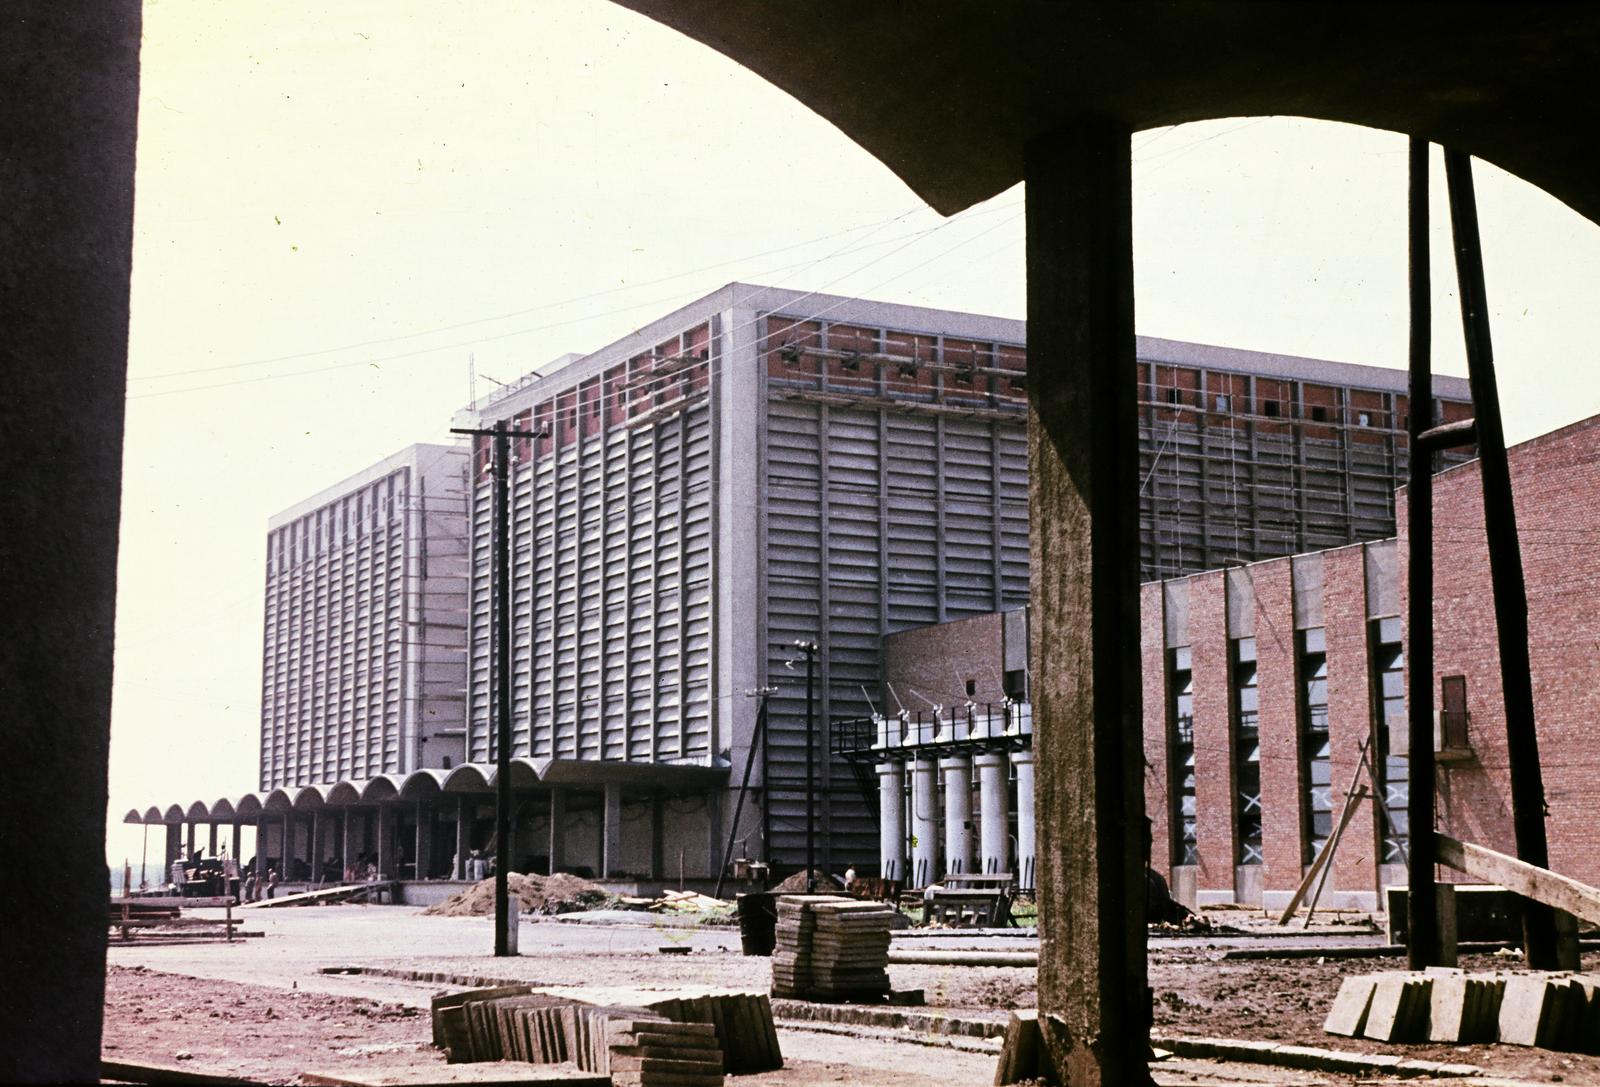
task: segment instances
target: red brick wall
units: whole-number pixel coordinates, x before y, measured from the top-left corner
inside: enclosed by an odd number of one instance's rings
[[[1190,577],[1189,625],[1191,634],[1196,775],[1197,840],[1200,860],[1197,886],[1200,891],[1233,890],[1235,849],[1232,759],[1231,755],[1225,581],[1219,570]]]
[[[1364,547],[1357,545],[1323,553],[1323,600],[1328,669],[1328,696],[1334,828],[1344,808],[1344,794],[1357,770],[1361,745],[1371,732],[1373,712],[1368,631]],[[1359,804],[1339,843],[1333,862],[1331,889],[1369,892],[1377,888],[1379,848],[1373,798]],[[1361,780],[1373,786],[1364,773]]]
[[[1003,673],[1003,613],[993,613],[889,634],[884,640],[884,676],[910,711],[926,711],[930,708],[912,694],[913,690],[948,708],[961,706],[966,702],[965,681],[972,680],[976,692],[971,698],[980,704],[1001,702],[1005,696],[998,683]],[[879,709],[892,715],[898,708],[886,689]]]
[[[1547,826],[1552,869],[1591,884],[1600,884],[1600,626],[1600,460],[1600,416],[1512,448],[1509,455],[1528,596],[1535,712],[1549,816]],[[1435,485],[1435,700],[1440,675],[1466,674],[1471,738],[1477,762],[1439,765],[1439,826],[1447,834],[1506,852],[1514,852],[1503,708],[1477,462],[1438,475]],[[1465,878],[1445,870],[1442,878]]]
[[[1152,582],[1140,587],[1142,713],[1145,761],[1145,810],[1152,823],[1152,843],[1151,866],[1171,881],[1171,838],[1167,733],[1167,675],[1164,624],[1164,595],[1162,582]]]
[[[1254,589],[1263,820],[1264,890],[1293,890],[1301,880],[1303,850],[1300,811],[1301,791],[1299,769],[1296,685],[1296,652],[1290,560],[1286,558],[1252,565],[1246,568]]]

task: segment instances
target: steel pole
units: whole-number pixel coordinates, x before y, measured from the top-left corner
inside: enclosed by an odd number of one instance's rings
[[[815,779],[814,674],[815,656],[818,646],[813,642],[802,642],[799,647],[806,655],[806,840],[807,894],[816,893],[815,862]]]

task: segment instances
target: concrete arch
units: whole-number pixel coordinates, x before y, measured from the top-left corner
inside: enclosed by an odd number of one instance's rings
[[[460,765],[449,771],[442,783],[442,790],[447,793],[464,793],[487,792],[491,790],[490,779],[493,770],[469,763]]]
[[[437,797],[442,791],[443,784],[449,772],[434,768],[424,768],[414,771],[405,777],[399,789],[399,796],[403,799],[413,800]]]
[[[123,824],[141,824],[145,823],[144,813],[142,813],[137,809],[130,809],[122,819]]]
[[[356,804],[361,802],[366,783],[355,781],[340,781],[329,787],[325,799],[325,803],[330,806],[347,806]]]
[[[153,806],[145,810],[141,821],[149,825],[157,825],[164,822],[163,813],[159,807]]]
[[[1471,5],[1469,14],[1445,15],[1434,5],[1303,4],[1270,6],[1218,3],[1163,5],[1062,4],[950,5],[908,10],[891,5],[866,12],[846,0],[784,5],[752,21],[726,5],[678,0],[617,0],[741,63],[823,117],[882,162],[941,213],[952,214],[1022,181],[1025,144],[1086,113],[1114,118],[1131,131],[1227,117],[1305,116],[1423,137],[1471,153],[1535,184],[1591,220],[1600,220],[1600,151],[1569,136],[1600,127],[1600,99],[1592,93],[1588,74],[1600,49],[1600,9],[1550,3]],[[1004,57],[1007,63],[979,74],[970,66],[973,55]]]
[[[306,811],[319,809],[325,805],[325,796],[321,788],[315,785],[309,785],[300,788],[294,792],[292,803],[293,811]]]
[[[510,760],[511,764],[510,770],[511,788],[516,789],[529,789],[541,784],[543,767],[550,760],[537,760],[525,757],[515,757]],[[491,787],[498,787],[498,768],[489,773],[488,782]]]
[[[293,799],[285,788],[278,788],[271,791],[262,802],[262,811],[271,814],[280,814],[289,812],[293,810]]]
[[[403,779],[396,775],[383,775],[367,782],[361,792],[361,801],[369,803],[398,798]]]
[[[177,804],[173,804],[165,810],[160,821],[167,824],[182,824],[185,820],[186,814],[183,808]]]
[[[211,806],[211,818],[218,821],[231,821],[237,817],[237,810],[235,804],[228,798],[224,797],[216,800]]]
[[[195,801],[190,805],[185,814],[186,821],[209,821],[211,817],[210,808],[202,801]]]
[[[235,813],[238,818],[253,820],[258,818],[264,809],[261,797],[255,793],[246,793],[235,803]]]

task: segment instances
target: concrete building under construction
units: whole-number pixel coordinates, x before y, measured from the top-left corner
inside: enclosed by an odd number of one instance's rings
[[[793,870],[806,855],[807,688],[797,641],[817,642],[812,731],[818,779],[818,863],[866,868],[878,851],[880,812],[860,766],[839,756],[831,722],[878,710],[886,634],[1025,605],[1029,587],[1025,330],[1023,322],[732,283],[593,353],[526,377],[456,415],[463,429],[508,424],[519,433],[511,455],[511,615],[516,867],[574,867],[607,877],[714,876],[731,832],[738,854]],[[1394,490],[1406,471],[1404,374],[1384,369],[1140,338],[1142,567],[1151,579],[1393,534]],[[481,438],[470,454],[459,535],[468,540],[460,584],[465,645],[428,665],[443,691],[449,667],[466,698],[430,718],[425,746],[370,700],[268,661],[272,697],[263,717],[263,789],[284,789],[259,809],[309,824],[315,807],[354,805],[376,821],[353,835],[432,873],[483,841],[494,761],[491,443]],[[352,651],[346,610],[334,605],[338,582],[311,582],[286,606],[275,567],[269,574],[269,624],[298,623],[289,641],[342,660]],[[275,525],[272,557],[347,530],[334,506],[303,530]],[[898,692],[920,713],[970,696],[944,676]],[[1447,421],[1467,414],[1465,382],[1438,378],[1433,414]],[[993,678],[996,697],[1026,698],[1026,664]],[[404,580],[355,582],[386,610]],[[752,793],[735,830],[732,798],[752,757]],[[773,687],[766,736],[756,742],[757,690]]]

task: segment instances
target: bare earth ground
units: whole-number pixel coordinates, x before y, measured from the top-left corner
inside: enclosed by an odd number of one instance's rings
[[[769,960],[740,956],[737,930],[652,924],[597,926],[550,920],[522,924],[518,958],[493,958],[491,924],[484,918],[425,917],[414,908],[346,906],[251,912],[248,925],[267,936],[234,943],[110,948],[105,1039],[107,1059],[165,1064],[286,1084],[302,1071],[394,1067],[443,1060],[429,1046],[428,998],[448,985],[321,970],[359,966],[523,981],[577,990],[723,988],[763,991],[770,985]],[[1395,1046],[1325,1035],[1320,1026],[1343,975],[1401,968],[1397,959],[1220,961],[1225,946],[1358,942],[1350,934],[1251,940],[1207,938],[1161,941],[1152,946],[1150,974],[1158,1033],[1277,1041],[1479,1065],[1492,1075],[1531,1082],[1600,1083],[1600,1058],[1507,1046]],[[827,1032],[783,1028],[784,1072],[739,1078],[754,1087],[842,1083],[989,1083],[999,1042],[968,1039],[933,1046],[904,1032],[834,1027]],[[964,1018],[1004,1019],[1009,1009],[1035,1006],[1032,969],[893,965],[890,973],[896,988],[924,988],[929,1008]],[[1346,1077],[1182,1059],[1155,1066],[1159,1083],[1349,1083]],[[1037,945],[1028,940],[955,935],[938,939],[897,940],[895,947],[1023,950]],[[1464,960],[1468,969],[1504,968],[1506,959]],[[687,945],[689,955],[661,955],[659,947]],[[1600,968],[1600,956],[1587,957],[1588,969]]]

